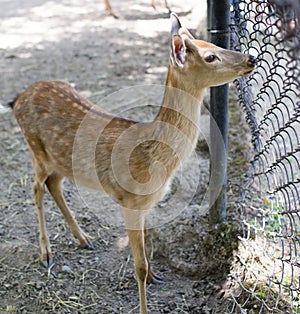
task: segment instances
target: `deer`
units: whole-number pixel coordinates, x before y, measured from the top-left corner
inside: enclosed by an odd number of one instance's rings
[[[109,0],[104,0],[104,3],[106,11],[108,14],[109,15],[114,17],[116,18],[118,17],[114,14],[111,6]],[[169,6],[168,5],[167,0],[164,0],[165,9],[166,7],[170,13],[171,11],[171,10]],[[154,8],[152,9],[156,9],[156,7],[155,0],[151,0],[151,6]]]
[[[34,175],[33,192],[38,215],[39,231],[40,258],[43,265],[49,268],[53,265],[53,257],[47,232],[43,199],[46,186],[61,211],[74,237],[78,239],[81,247],[93,250],[94,246],[88,235],[82,230],[64,198],[62,188],[62,180],[66,177],[77,183],[107,194],[119,203],[123,215],[133,259],[139,294],[139,302],[140,314],[147,314],[146,284],[150,282],[158,283],[164,281],[151,269],[145,243],[147,232],[146,217],[150,210],[164,197],[177,170],[188,158],[195,148],[199,132],[200,110],[204,94],[209,87],[220,85],[241,77],[250,75],[256,67],[256,60],[254,56],[222,48],[208,42],[194,38],[188,30],[182,26],[176,13],[171,13],[170,51],[167,75],[162,103],[156,116],[151,122],[140,122],[123,118],[103,110],[85,99],[66,82],[53,80],[37,82],[16,96],[10,105],[22,132],[28,144],[32,159]]]

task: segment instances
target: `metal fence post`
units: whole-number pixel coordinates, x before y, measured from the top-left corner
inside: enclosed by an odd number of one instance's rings
[[[216,186],[220,185],[212,181],[210,185],[210,206],[209,219],[211,224],[221,223],[226,220],[226,197],[227,175],[227,159],[228,137],[228,84],[211,88],[210,101],[210,107],[211,119],[210,128],[211,152],[210,150],[211,177],[215,180],[221,180],[221,190]],[[208,0],[208,18],[210,19],[208,22],[211,42],[221,47],[228,49],[229,47],[230,36],[229,32],[230,12],[230,0]],[[220,143],[220,132],[223,143]]]

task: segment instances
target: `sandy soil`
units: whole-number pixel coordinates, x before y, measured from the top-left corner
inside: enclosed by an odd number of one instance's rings
[[[110,1],[119,19],[105,15],[103,2],[95,0],[80,1],[76,0],[26,0],[22,1],[0,0],[0,71],[0,102],[5,103],[36,80],[62,79],[70,82],[84,96],[108,109],[136,119],[150,119],[157,111],[161,89],[135,88],[136,85],[154,84],[159,85],[164,83],[167,71],[169,30],[170,26],[168,12],[163,6],[163,1],[157,1],[157,11],[153,10],[148,0]],[[91,236],[95,245],[95,251],[81,250],[71,235],[52,199],[46,193],[45,202],[50,239],[55,257],[55,264],[50,273],[40,265],[39,260],[37,217],[32,194],[32,167],[27,145],[11,112],[0,114],[0,165],[1,169],[0,196],[0,313],[138,313],[138,297],[132,259],[117,206],[106,197],[93,194],[85,190],[80,190],[71,182],[65,181],[65,196],[83,229]],[[187,180],[192,183],[193,197],[183,211],[179,210],[172,222],[165,221],[152,231],[152,265],[165,280],[164,285],[148,285],[149,307],[150,313],[223,313],[221,298],[233,253],[236,247],[236,229],[231,225],[209,228],[202,201],[207,188],[209,163],[207,148],[202,136],[195,155],[196,161],[190,162],[186,172]],[[195,29],[200,19],[196,5],[197,1],[169,1],[171,7],[182,16],[183,23]],[[102,100],[127,87],[131,87],[130,92],[118,94],[125,101],[117,103]],[[145,102],[145,92],[148,100],[143,108],[129,102],[131,95],[140,95],[133,100],[141,99]],[[207,133],[207,115],[204,114],[203,125]],[[156,208],[163,210],[165,206],[163,202]]]

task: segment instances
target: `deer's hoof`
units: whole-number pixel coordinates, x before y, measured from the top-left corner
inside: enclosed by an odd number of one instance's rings
[[[151,271],[151,272],[148,276],[147,282],[149,283],[156,284],[163,284],[164,282],[163,278],[162,277],[155,274]]]
[[[41,260],[41,262],[42,266],[43,266],[48,269],[50,269],[52,266],[53,268],[54,262],[53,258],[47,258],[47,260]]]
[[[153,274],[153,276],[152,283],[155,284],[163,284],[164,282],[163,278],[155,274]]]
[[[91,250],[95,250],[95,247],[92,242],[89,241],[87,245],[83,247],[85,248],[83,249]]]

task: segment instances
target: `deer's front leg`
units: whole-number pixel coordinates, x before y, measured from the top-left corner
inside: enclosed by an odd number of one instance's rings
[[[138,284],[139,294],[140,314],[148,314],[147,308],[146,287],[148,272],[148,263],[146,255],[144,233],[145,218],[147,211],[132,210],[123,208],[123,213],[127,232],[132,252],[135,268],[136,275]]]
[[[150,283],[159,284],[163,283],[163,278],[159,276],[153,271],[151,266],[150,264],[149,255],[147,251],[147,247],[148,231],[145,226],[144,233],[144,238],[145,248],[146,256],[148,264],[148,268],[147,283]]]
[[[148,264],[144,244],[144,230],[127,230],[128,235],[133,256],[135,266],[135,270],[137,278],[139,291],[140,314],[144,314],[148,313],[147,310],[146,286],[148,272]]]

